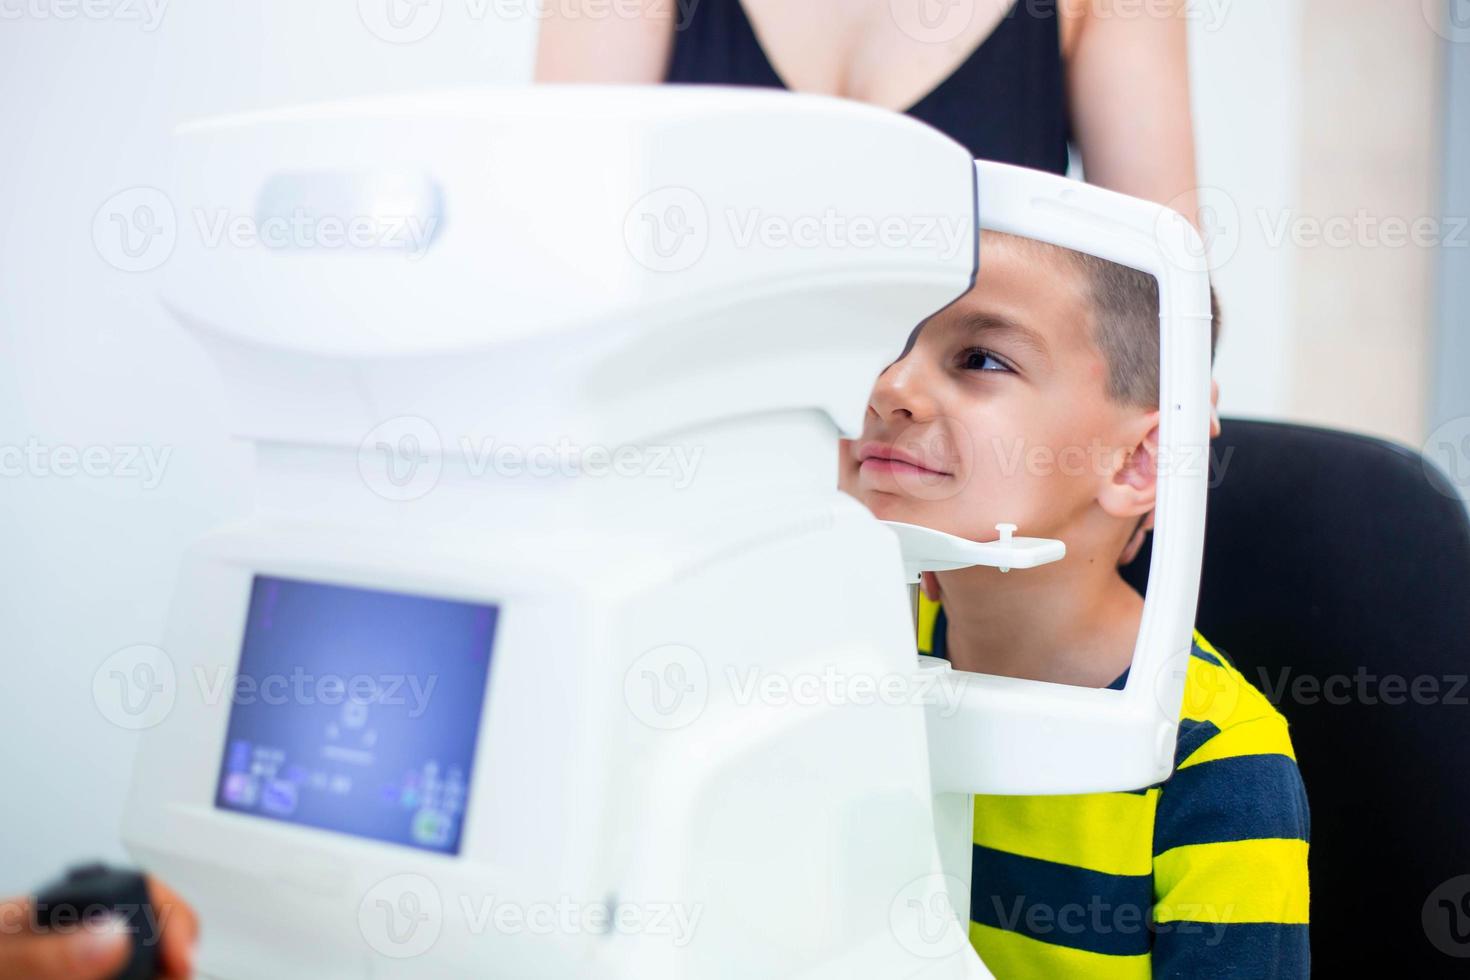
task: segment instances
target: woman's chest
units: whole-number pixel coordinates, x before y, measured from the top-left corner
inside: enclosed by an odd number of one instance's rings
[[[741,0],[746,15],[771,65],[790,89],[841,96],[896,110],[909,108],[955,71],[1011,17],[1057,16],[1057,6],[1010,0]]]

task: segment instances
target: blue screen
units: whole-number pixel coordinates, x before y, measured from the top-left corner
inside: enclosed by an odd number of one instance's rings
[[[215,802],[218,808],[451,854],[458,853],[499,607],[257,575],[254,579],[238,672],[230,694],[232,701]]]

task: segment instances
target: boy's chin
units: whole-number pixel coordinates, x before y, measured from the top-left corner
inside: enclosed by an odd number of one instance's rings
[[[932,503],[896,494],[865,490],[855,495],[878,519],[918,525],[944,530],[949,530],[944,525],[943,516]]]
[[[878,519],[922,526],[975,541],[991,541],[998,537],[993,525],[976,524],[973,520],[957,522],[951,508],[940,507],[937,503],[888,493],[880,493],[869,490],[854,494]]]

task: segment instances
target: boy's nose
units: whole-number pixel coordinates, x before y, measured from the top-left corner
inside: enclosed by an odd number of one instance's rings
[[[870,398],[870,410],[883,419],[898,418],[921,422],[938,416],[935,379],[928,378],[929,372],[921,360],[912,356],[906,356],[887,368],[877,380]]]

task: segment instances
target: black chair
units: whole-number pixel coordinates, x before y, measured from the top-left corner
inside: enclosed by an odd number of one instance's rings
[[[1470,662],[1470,519],[1447,479],[1413,451],[1378,439],[1299,425],[1227,419],[1214,448],[1198,627],[1288,719],[1311,807],[1311,937],[1314,974],[1327,977],[1355,974],[1407,977],[1470,976]],[[1124,574],[1140,591],[1148,573],[1147,547]]]

